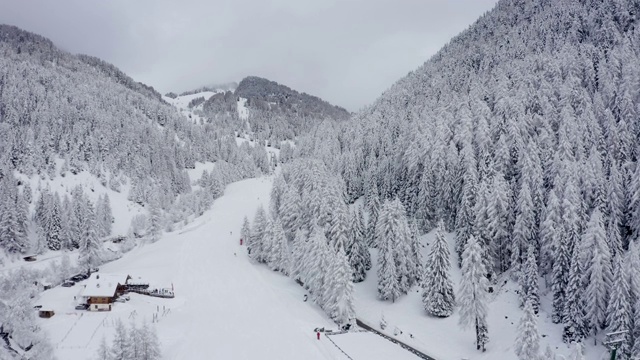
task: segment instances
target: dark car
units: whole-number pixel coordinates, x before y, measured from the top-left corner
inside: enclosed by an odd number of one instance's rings
[[[80,281],[84,279],[82,275],[78,274],[79,275],[75,275],[70,278],[71,281],[75,281],[76,282]]]
[[[87,310],[89,307],[89,305],[87,304],[79,304],[74,308],[77,310]]]
[[[70,280],[67,280],[62,283],[62,287],[71,287],[75,285],[75,282]]]

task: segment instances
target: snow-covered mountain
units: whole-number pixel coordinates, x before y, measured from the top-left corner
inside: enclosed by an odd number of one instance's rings
[[[308,132],[324,120],[341,122],[349,118],[350,114],[344,109],[330,104],[320,98],[293,90],[286,86],[260,77],[251,76],[243,79],[235,89],[225,91],[221,88],[206,87],[198,90],[184,93],[179,96],[172,96],[176,100],[195,96],[188,101],[194,101],[191,105],[201,111],[201,116],[206,118],[208,122],[236,126],[235,130],[240,133],[249,133],[257,139],[268,140],[277,147],[282,140],[290,140],[300,135]],[[216,93],[211,96],[211,92]]]
[[[343,185],[348,204],[366,198],[365,212],[377,214],[380,207],[374,197],[391,209],[399,198],[410,222],[415,221],[421,234],[432,230],[441,219],[449,231],[456,232],[453,263],[462,266],[470,237],[480,240],[485,275],[498,294],[480,308],[489,307],[489,318],[478,312],[478,346],[488,350],[478,358],[512,358],[524,340],[505,342],[503,337],[494,340],[492,324],[502,315],[507,295],[499,280],[520,292],[519,306],[528,301],[541,308],[536,320],[545,336],[551,330],[556,342],[588,344],[587,356],[594,360],[606,351],[602,344],[606,333],[626,330],[622,352],[627,357],[640,355],[640,321],[640,296],[637,243],[640,232],[640,168],[638,164],[640,104],[640,3],[636,1],[533,1],[503,0],[424,64],[389,88],[376,102],[346,123],[326,127],[297,142],[297,154],[321,160]],[[378,289],[382,298],[397,299],[397,291],[406,292],[405,269],[391,271],[388,259],[378,263]],[[303,189],[287,178],[283,190],[298,189],[303,212],[324,214],[327,206],[314,202],[314,187]],[[402,221],[382,226],[402,231]],[[458,303],[454,316],[470,311]],[[388,239],[374,241],[380,249],[386,249]],[[370,231],[377,234],[379,229],[370,223]]]

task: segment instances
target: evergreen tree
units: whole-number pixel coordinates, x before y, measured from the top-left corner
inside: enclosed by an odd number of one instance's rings
[[[410,252],[407,257],[409,271],[409,275],[411,286],[414,283],[420,283],[422,279],[424,270],[423,267],[423,263],[422,254],[417,221],[414,219],[409,222],[409,236]]]
[[[465,328],[472,326],[475,327],[477,350],[486,351],[485,346],[488,341],[488,332],[486,319],[487,315],[486,294],[488,283],[485,276],[486,272],[481,257],[482,251],[478,243],[472,235],[466,243],[466,247],[462,257],[462,275],[459,293],[457,298],[460,309],[460,316],[459,323]]]
[[[625,267],[620,256],[614,258],[614,274],[610,297],[607,309],[607,321],[608,325],[607,332],[631,331],[631,307],[629,303],[629,288],[628,277],[625,273]],[[621,345],[618,351],[618,359],[628,359],[631,342],[630,334],[628,333],[624,334],[625,341]]]
[[[521,188],[518,198],[518,202],[516,207],[517,211],[516,220],[513,231],[513,239],[511,257],[511,267],[518,275],[520,272],[520,267],[525,258],[525,250],[533,243],[534,235],[535,213],[528,182],[524,181]]]
[[[556,195],[556,190],[552,188],[549,192],[547,204],[545,208],[545,217],[542,223],[541,223],[539,236],[541,245],[540,263],[543,274],[550,274],[553,269],[555,251],[560,242],[560,234],[559,227],[561,223],[561,211],[559,201]]]
[[[460,198],[461,203],[457,209],[456,220],[456,252],[461,265],[462,254],[465,248],[465,242],[474,231],[474,224],[476,216],[474,212],[475,203],[475,199],[478,188],[477,170],[476,169],[477,164],[470,145],[466,145],[462,151],[463,159],[465,167],[464,171],[462,191]]]
[[[438,223],[435,235],[435,241],[433,244],[425,267],[422,298],[425,309],[429,314],[439,317],[447,317],[452,314],[455,303],[455,297],[453,288],[453,284],[450,277],[450,255],[448,245],[445,239],[444,228],[444,223],[441,219]]]
[[[348,210],[344,204],[340,204],[335,208],[334,208],[331,216],[329,229],[327,237],[329,242],[336,251],[340,249],[346,252],[348,250],[350,242],[349,237],[351,230],[349,223],[349,217]]]
[[[162,211],[158,200],[155,199],[151,201],[149,212],[149,227],[148,231],[150,235],[152,243],[159,240],[162,234]]]
[[[534,309],[530,302],[526,301],[524,308],[524,313],[518,326],[518,333],[516,339],[515,352],[519,360],[538,360],[540,356],[540,338],[537,327],[537,323]]]
[[[371,266],[371,259],[368,247],[366,246],[365,241],[364,233],[362,225],[362,213],[357,209],[352,215],[351,240],[352,245],[350,249],[348,249],[348,259],[352,272],[352,279],[355,284],[362,281],[366,278],[367,265]]]
[[[581,254],[578,246],[575,246],[572,256],[566,293],[566,302],[564,308],[563,320],[564,326],[563,337],[563,341],[569,344],[584,339],[586,333],[585,328],[585,316],[584,311],[585,307],[582,284],[582,274],[579,261]]]
[[[116,320],[115,336],[112,343],[111,350],[111,359],[116,360],[127,360],[131,359],[130,348],[130,343],[127,330],[124,325],[120,319]]]
[[[24,253],[27,248],[27,240],[25,234],[20,232],[20,213],[22,210],[17,202],[17,189],[9,180],[0,183],[4,188],[5,194],[0,193],[0,246],[10,253]]]
[[[371,190],[372,194],[369,202],[368,213],[369,215],[367,223],[367,246],[374,248],[378,246],[376,238],[377,236],[376,232],[380,209],[380,200],[378,196],[377,189],[374,182],[374,189]]]
[[[592,333],[596,335],[599,329],[606,327],[606,314],[608,299],[608,289],[609,285],[612,281],[611,258],[606,240],[600,211],[596,208],[592,214],[587,228],[582,239],[582,243],[588,244],[591,251],[589,258],[588,268],[585,273],[586,279],[586,290],[585,294],[586,304],[586,319],[587,325]]]
[[[141,328],[138,330],[140,334],[139,336],[140,340],[139,345],[140,349],[140,353],[139,360],[158,360],[162,358],[160,349],[160,345],[155,328],[151,327],[145,322],[144,322]]]
[[[86,216],[86,220],[80,244],[79,255],[79,265],[86,269],[87,268],[92,268],[102,263],[102,245],[97,236],[95,229],[95,218],[93,206],[89,201],[86,206],[87,211]]]
[[[291,268],[291,273],[290,275],[293,280],[305,283],[304,275],[305,271],[304,271],[308,264],[304,262],[304,258],[309,248],[309,243],[307,237],[305,233],[302,229],[296,231],[295,236],[293,240],[293,246],[291,259],[292,263]]]
[[[383,300],[391,299],[394,303],[396,298],[398,298],[401,292],[398,280],[398,272],[394,255],[394,243],[391,241],[378,242],[379,255],[378,256],[378,297]]]
[[[528,247],[526,260],[523,269],[523,275],[520,280],[521,286],[521,300],[522,304],[529,303],[535,314],[539,313],[540,301],[538,292],[539,288],[538,279],[538,267],[535,255],[535,249],[532,244]]]
[[[297,231],[302,225],[302,217],[301,200],[296,188],[294,186],[290,186],[283,195],[280,213],[284,230],[288,239],[293,240],[294,237]]]
[[[61,241],[60,237],[62,228],[61,225],[61,218],[62,208],[59,195],[56,192],[49,200],[49,208],[47,211],[47,222],[45,232],[46,230],[46,237],[47,245],[50,250],[61,250]]]
[[[267,223],[267,219],[265,211],[263,207],[259,206],[256,212],[253,223],[252,232],[250,239],[247,239],[247,247],[249,255],[255,260],[260,262],[263,256],[263,247],[262,245]]]
[[[243,224],[241,230],[241,239],[245,242],[245,246],[249,240],[250,242],[251,231],[251,227],[248,219],[246,215],[243,220]]]
[[[355,319],[355,312],[353,295],[354,293],[354,288],[351,274],[352,272],[346,255],[342,249],[338,249],[337,253],[333,256],[332,267],[330,272],[333,283],[328,301],[328,307],[327,312],[332,319],[341,325],[352,323]]]
[[[492,186],[492,196],[489,205],[489,233],[492,240],[490,248],[489,247],[487,257],[492,258],[495,265],[495,273],[499,274],[507,270],[509,265],[510,259],[509,246],[511,234],[510,227],[510,214],[511,210],[510,201],[510,191],[509,186],[505,180],[504,175],[497,172],[494,176]]]

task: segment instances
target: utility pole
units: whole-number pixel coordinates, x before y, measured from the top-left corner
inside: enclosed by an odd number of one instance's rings
[[[617,351],[622,343],[625,341],[625,337],[629,330],[623,330],[621,331],[607,333],[605,337],[604,345],[610,350],[611,354],[610,360],[616,360]]]

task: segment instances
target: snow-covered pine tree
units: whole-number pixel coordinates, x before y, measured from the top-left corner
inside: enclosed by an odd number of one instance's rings
[[[270,212],[273,218],[280,217],[283,200],[284,195],[287,190],[287,184],[284,177],[281,173],[276,176],[271,190],[270,203]]]
[[[95,218],[93,206],[87,199],[86,210],[86,219],[82,237],[80,242],[79,257],[78,261],[80,266],[85,269],[92,268],[101,264],[102,262],[102,245],[97,236],[95,229]]]
[[[61,231],[61,219],[62,207],[58,193],[51,195],[49,206],[48,217],[47,215],[48,221],[46,230],[46,235],[47,245],[50,250],[61,250],[61,241],[60,237]]]
[[[302,227],[302,218],[303,220],[301,205],[301,199],[295,186],[289,186],[283,195],[280,213],[284,230],[286,235],[289,240],[293,240],[298,229]]]
[[[583,282],[586,286],[585,298],[586,300],[586,315],[585,320],[591,334],[596,335],[598,330],[606,326],[606,315],[609,296],[609,287],[612,282],[611,258],[602,220],[600,209],[595,209],[592,214],[586,230],[582,238],[582,243],[587,244],[591,252],[587,257],[588,261],[588,266],[584,274],[584,278]]]
[[[277,257],[278,256],[274,254],[279,254],[279,244],[275,238],[275,220],[267,216],[264,234],[260,243],[260,256],[255,259],[259,262],[266,263],[270,268],[274,269]],[[274,267],[272,268],[272,264]]]
[[[485,262],[485,267],[492,279],[493,277],[494,265],[493,258],[490,254],[490,249],[492,240],[489,225],[490,221],[489,214],[489,208],[491,196],[491,191],[489,188],[489,184],[490,178],[485,178],[480,181],[474,212],[475,213],[474,228],[474,235],[481,245],[486,254],[482,255]]]
[[[527,251],[526,261],[523,265],[522,274],[523,275],[520,279],[521,287],[521,293],[520,295],[522,304],[529,303],[536,315],[538,313],[540,304],[538,277],[539,275],[535,252],[535,248],[533,244],[530,244]]]
[[[247,245],[247,242],[250,241],[251,231],[251,226],[247,216],[245,216],[243,220],[243,224],[242,225],[240,234],[241,238],[245,245]]]
[[[559,201],[554,187],[549,191],[548,200],[545,209],[545,217],[540,226],[539,236],[541,249],[540,250],[540,265],[542,273],[546,275],[552,273],[554,261],[555,247],[559,245],[560,241],[560,233],[559,228],[561,221],[561,211]]]
[[[407,257],[408,261],[410,284],[420,284],[424,273],[422,254],[422,246],[420,242],[418,226],[417,220],[413,219],[409,221],[409,238],[410,252]]]
[[[356,212],[357,213],[357,217],[354,223],[354,228],[353,232],[354,236],[354,241],[359,240],[364,251],[364,262],[365,270],[370,270],[372,266],[372,262],[370,252],[367,245],[367,232],[364,220],[363,212],[361,208],[358,208]]]
[[[465,248],[465,242],[474,232],[474,224],[476,216],[474,212],[475,208],[476,195],[478,188],[477,169],[477,165],[471,144],[466,144],[463,148],[461,152],[463,158],[464,170],[462,192],[460,196],[460,204],[457,209],[456,220],[456,251],[459,261],[459,265],[461,265],[462,254]]]
[[[518,326],[518,332],[515,345],[515,352],[519,360],[540,360],[540,337],[538,332],[537,321],[534,309],[530,302],[526,300],[523,311],[524,311]]]
[[[625,191],[623,185],[624,181],[617,162],[610,155],[610,168],[608,180],[605,182],[606,192],[606,205],[605,207],[607,215],[606,219],[607,229],[607,240],[613,257],[622,253],[622,243],[620,227],[625,219],[624,216]]]
[[[625,274],[625,267],[620,255],[614,258],[614,275],[607,310],[607,323],[608,325],[607,332],[632,331],[631,326],[631,307],[629,303],[629,291],[628,274]],[[631,336],[630,332],[623,335],[625,340],[621,345],[618,351],[618,359],[628,359],[630,354]]]
[[[528,182],[524,180],[517,200],[516,211],[517,211],[516,220],[513,231],[513,235],[511,257],[511,266],[517,277],[521,276],[521,265],[524,261],[526,253],[526,249],[532,244],[534,239],[535,213],[532,200]]]
[[[629,248],[626,254],[625,263],[626,268],[625,270],[629,283],[629,301],[632,312],[631,322],[633,329],[631,332],[631,338],[633,341],[632,354],[640,354],[640,255],[638,249],[637,241],[629,241]]]
[[[270,265],[273,270],[279,271],[286,275],[289,275],[291,271],[291,252],[289,247],[289,243],[285,235],[280,219],[276,218],[274,221],[273,232],[273,239],[272,239],[274,248],[272,251],[272,255],[276,257],[272,259],[272,265]]]
[[[391,299],[394,303],[396,298],[398,298],[401,292],[398,277],[398,272],[394,255],[394,245],[393,241],[383,241],[378,243],[378,248],[379,252],[378,257],[378,297],[383,300]],[[382,216],[378,224],[380,224],[385,220],[385,216]],[[386,225],[378,225],[378,228],[385,226]],[[381,211],[384,213],[385,209]]]
[[[489,215],[489,233],[492,240],[490,247],[487,252],[488,256],[492,258],[496,270],[491,273],[500,274],[508,269],[510,258],[509,245],[511,236],[510,225],[510,218],[511,208],[510,201],[511,193],[510,188],[502,173],[499,172],[494,175],[492,185],[492,195],[490,199],[488,215]]]
[[[131,353],[130,344],[127,329],[119,318],[116,322],[115,331],[115,335],[112,342],[111,351],[111,359],[116,360],[127,360],[131,359]]]
[[[159,199],[153,199],[150,204],[149,213],[149,227],[148,232],[153,243],[159,240],[162,234],[163,228],[162,209],[160,208]]]
[[[425,309],[429,314],[439,317],[447,317],[452,314],[455,303],[455,296],[453,288],[453,284],[450,277],[450,267],[451,269],[449,248],[445,238],[444,229],[444,223],[441,219],[438,223],[435,234],[435,240],[431,248],[425,268],[423,283],[422,287],[423,289],[422,298]]]
[[[371,190],[371,197],[369,203],[368,212],[369,216],[367,222],[367,244],[369,247],[374,248],[378,245],[376,240],[377,234],[376,235],[377,223],[379,218],[379,214],[381,210],[380,200],[378,196],[377,189],[374,181],[374,189]]]
[[[305,262],[308,266],[305,272],[306,283],[312,295],[312,299],[323,308],[325,308],[324,295],[330,275],[326,271],[329,265],[329,257],[334,253],[329,247],[324,232],[321,228],[317,227],[312,232],[310,239],[310,250],[307,257],[305,258]]]
[[[252,229],[252,233],[249,239],[247,239],[247,247],[249,256],[257,261],[261,261],[263,256],[262,251],[263,247],[262,246],[264,236],[267,224],[267,217],[264,208],[260,205],[257,210],[254,219]]]
[[[6,251],[10,253],[24,253],[27,249],[27,243],[26,234],[20,233],[19,212],[22,210],[17,203],[17,188],[9,181],[9,177],[6,177],[6,181],[0,181],[0,185],[2,185],[4,194],[0,193],[0,246]]]
[[[348,209],[345,204],[340,204],[332,210],[329,227],[329,229],[327,237],[331,245],[334,249],[336,251],[341,248],[346,252],[351,242],[349,235],[351,231],[351,226],[350,226]]]
[[[364,232],[362,226],[362,216],[359,210],[357,209],[352,214],[351,241],[352,245],[348,251],[348,260],[352,270],[352,276],[353,282],[357,283],[362,281],[366,278],[367,264],[371,267],[371,259],[368,247],[366,246],[365,241]]]
[[[106,342],[106,338],[103,336],[99,347],[96,353],[96,360],[112,360],[110,349]]]
[[[97,218],[100,231],[99,234],[100,237],[105,237],[110,235],[112,230],[112,225],[114,220],[111,207],[110,200],[108,194],[104,194],[100,196],[100,197],[96,205],[96,218]]]
[[[161,350],[160,345],[155,328],[151,326],[145,321],[142,325],[142,327],[138,329],[139,335],[139,343],[140,353],[139,360],[158,360],[162,358]]]
[[[486,350],[485,346],[488,341],[488,332],[486,319],[487,315],[486,294],[488,286],[488,282],[485,276],[486,274],[481,256],[482,250],[480,246],[474,237],[470,236],[466,243],[466,247],[463,253],[462,260],[462,277],[459,292],[457,297],[460,310],[460,316],[459,323],[463,328],[474,327],[476,334],[476,341],[477,349],[484,351]]]
[[[304,263],[304,258],[309,248],[308,239],[306,234],[304,230],[298,229],[292,242],[291,269],[290,275],[293,280],[305,283],[304,273],[306,268],[308,264]]]
[[[566,292],[563,319],[564,326],[563,339],[567,344],[584,339],[587,332],[585,328],[585,306],[584,291],[582,287],[582,274],[579,260],[581,256],[579,246],[574,246],[571,262]]]
[[[353,295],[354,295],[354,288],[351,273],[351,269],[346,255],[342,249],[338,249],[337,253],[333,256],[332,267],[330,274],[333,279],[333,287],[331,290],[331,296],[328,305],[328,313],[330,317],[340,325],[344,325],[348,323],[352,323],[355,319],[355,311]]]

